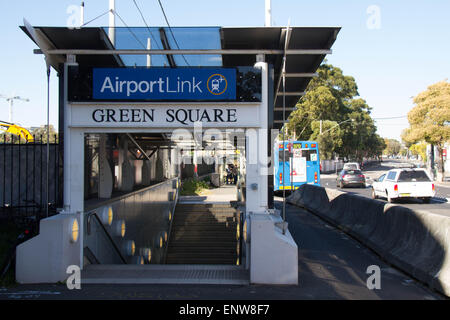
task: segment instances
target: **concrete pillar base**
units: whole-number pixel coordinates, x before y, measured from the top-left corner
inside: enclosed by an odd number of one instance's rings
[[[298,285],[298,247],[288,230],[283,234],[282,229],[278,227],[283,220],[278,216],[266,213],[259,214],[250,214],[250,282],[256,284],[273,284]]]
[[[71,242],[73,220],[77,218],[78,226],[78,230],[80,230],[80,219],[74,214],[59,214],[40,221],[40,234],[33,238],[19,245],[16,250],[16,281],[23,284],[40,283],[55,283],[59,281],[64,281],[69,276],[66,272],[68,266],[73,265],[80,266],[80,244],[81,232],[79,231],[77,242]]]

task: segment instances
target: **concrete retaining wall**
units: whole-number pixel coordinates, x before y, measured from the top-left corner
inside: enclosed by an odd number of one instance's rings
[[[450,218],[422,211],[413,210],[397,205],[387,204],[383,202],[326,188],[309,185],[303,185],[287,199],[289,203],[308,209],[341,228],[376,252],[387,261],[414,277],[450,297]]]

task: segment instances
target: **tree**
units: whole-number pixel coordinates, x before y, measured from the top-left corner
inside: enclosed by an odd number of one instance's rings
[[[311,128],[313,132],[309,139],[318,142],[319,151],[322,159],[325,159],[329,160],[333,158],[333,155],[336,149],[342,145],[342,133],[339,127],[337,122],[333,121],[326,120],[322,122],[322,130],[323,134],[320,133],[320,121],[312,121]]]
[[[427,144],[423,142],[421,143],[412,144],[409,148],[409,149],[413,155],[420,156],[422,160],[422,161],[426,163],[427,159],[426,150]]]
[[[291,113],[287,127],[289,136],[293,136],[294,131],[297,140],[322,140],[318,141],[322,156],[329,156],[337,152],[340,156],[362,161],[363,157],[380,156],[384,144],[376,133],[376,127],[370,115],[371,109],[363,99],[357,98],[358,94],[356,82],[353,77],[344,75],[341,69],[328,64],[323,64],[317,70],[318,76],[312,79],[307,89],[307,93],[296,106],[296,110]],[[320,119],[323,124],[330,121],[339,126],[338,131],[321,137],[317,134],[317,124]]]
[[[46,143],[47,141],[47,125],[43,125],[38,128],[36,128],[31,132],[35,137],[35,141],[38,142]],[[49,142],[52,143],[56,143],[57,141],[58,134],[54,128],[52,124],[49,127]]]
[[[391,139],[385,138],[386,147],[383,151],[384,154],[390,156],[396,155],[399,154],[402,148],[401,143],[395,139]]]
[[[450,127],[448,124],[450,117],[450,83],[446,81],[442,81],[435,84],[431,85],[424,91],[418,94],[413,100],[416,106],[408,113],[409,128],[403,132],[403,139],[411,143],[415,143],[423,141],[436,146],[441,156],[439,167],[442,174],[441,178],[443,179],[444,173],[443,149],[446,142],[450,140]]]
[[[312,122],[321,119],[334,119],[334,116],[339,113],[339,101],[332,93],[329,87],[319,86],[314,89],[307,92],[302,102],[297,105],[297,109],[290,115],[290,120],[288,124],[288,131],[291,135],[295,130],[296,136],[299,140],[308,140],[312,133],[313,133],[311,127]]]

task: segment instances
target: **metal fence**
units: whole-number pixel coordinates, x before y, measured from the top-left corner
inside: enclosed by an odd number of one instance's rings
[[[37,213],[46,211],[47,188],[47,144],[43,140],[43,136],[34,136],[34,143],[27,143],[18,137],[11,136],[7,138],[3,135],[3,141],[0,140],[0,204],[1,208],[0,213],[7,214],[15,213],[27,216],[30,214],[36,215]],[[48,165],[49,175],[49,184],[48,193],[49,205],[53,214],[62,201],[62,163],[59,154],[59,146],[57,136],[51,136],[49,147],[49,161]]]

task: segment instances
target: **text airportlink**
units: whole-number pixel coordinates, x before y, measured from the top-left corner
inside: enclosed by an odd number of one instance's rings
[[[182,80],[179,76],[175,82],[170,81],[169,77],[163,78],[159,77],[158,80],[152,80],[148,81],[144,80],[137,82],[138,81],[121,80],[118,76],[113,80],[107,76],[104,81],[100,91],[102,93],[108,91],[111,93],[122,93],[126,92],[128,98],[132,93],[151,93],[155,92],[162,93],[194,93],[197,91],[201,93],[203,92],[200,86],[203,81],[197,81],[195,77],[192,77],[192,80]]]

